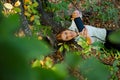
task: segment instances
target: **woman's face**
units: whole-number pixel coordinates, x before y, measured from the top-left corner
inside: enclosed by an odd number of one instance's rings
[[[61,39],[64,41],[68,41],[76,37],[77,35],[78,34],[74,31],[68,30],[66,30],[62,32],[61,35]]]

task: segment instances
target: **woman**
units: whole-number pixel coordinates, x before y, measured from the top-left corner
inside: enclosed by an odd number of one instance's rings
[[[110,48],[108,47],[113,47],[119,50],[120,50],[120,44],[116,44],[111,42],[108,38],[108,36],[114,31],[110,30],[106,30],[105,28],[98,28],[88,25],[83,25],[82,21],[80,17],[81,16],[79,12],[79,10],[78,12],[77,10],[73,12],[72,17],[72,23],[70,27],[69,28],[69,29],[63,31],[57,35],[57,40],[65,41],[69,41],[70,40],[75,39],[75,41],[79,41],[81,36],[85,38],[88,44],[91,44],[97,41],[103,42],[102,43],[106,46],[104,47]]]

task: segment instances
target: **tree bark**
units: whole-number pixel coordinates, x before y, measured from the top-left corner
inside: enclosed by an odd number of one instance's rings
[[[48,13],[44,11],[43,5],[41,0],[37,0],[37,1],[39,4],[38,8],[39,12],[41,15],[41,22],[43,25],[50,26],[52,27],[53,33],[57,33],[58,31],[58,30],[62,28],[61,24],[55,21],[54,21],[53,17],[53,13]]]
[[[21,23],[22,21],[21,27],[25,34],[25,35],[30,36],[32,36],[32,33],[29,27],[29,25],[28,20],[27,20],[25,15],[24,14],[24,4],[23,0],[21,0],[21,6],[20,4],[21,14],[20,12],[21,19]]]

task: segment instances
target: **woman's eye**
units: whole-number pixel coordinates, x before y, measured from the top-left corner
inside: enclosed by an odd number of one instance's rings
[[[68,32],[65,32],[65,36],[67,33]]]
[[[72,32],[69,33],[72,34]]]

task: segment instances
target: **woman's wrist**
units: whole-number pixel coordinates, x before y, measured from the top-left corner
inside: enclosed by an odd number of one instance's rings
[[[74,19],[72,16],[71,20],[75,20],[76,18],[80,18],[79,15],[78,17],[74,17]]]

